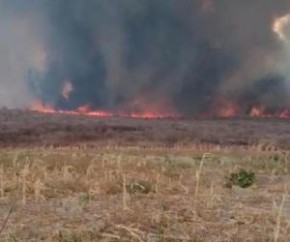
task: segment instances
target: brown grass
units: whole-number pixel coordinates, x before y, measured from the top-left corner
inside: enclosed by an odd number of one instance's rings
[[[194,150],[182,149],[160,149],[152,150],[121,148],[81,149],[71,148],[58,149],[54,148],[38,149],[1,149],[0,154],[0,163],[3,194],[0,199],[0,226],[5,223],[11,204],[15,203],[15,207],[12,211],[5,227],[0,235],[0,241],[234,241],[290,241],[290,198],[288,194],[290,187],[290,153],[280,151],[262,152],[253,148],[251,152],[242,150],[218,149],[208,150],[208,154]],[[256,178],[254,185],[245,189],[235,186],[227,187],[228,175],[242,168],[255,172]]]
[[[273,119],[264,119],[138,120],[114,117],[98,119],[93,117],[62,115],[48,115],[30,112],[2,109],[0,116],[0,241],[146,241],[276,241],[290,241],[290,155],[288,151],[290,147],[290,124],[287,120]],[[233,184],[229,178],[242,169],[256,173],[253,186],[243,189]]]
[[[25,111],[0,109],[0,147],[37,147],[82,146],[93,147],[108,146],[135,146],[143,148],[148,148],[159,146],[173,148],[185,147],[196,148],[207,146],[215,147],[220,146],[224,147],[233,146],[241,147],[258,146],[264,150],[270,147],[290,149],[290,132],[289,134],[290,122],[286,119],[247,119],[243,118],[229,119],[179,119],[145,120],[114,117],[112,118],[104,118],[88,117],[80,115],[46,114]]]

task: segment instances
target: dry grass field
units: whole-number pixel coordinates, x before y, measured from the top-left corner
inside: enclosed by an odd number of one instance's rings
[[[199,127],[198,131],[187,120],[159,120],[153,121],[131,120],[125,121],[98,119],[79,117],[66,117],[52,116],[47,120],[37,113],[30,122],[27,114],[16,114],[4,111],[13,117],[3,121],[4,117],[0,115],[2,133],[6,132],[6,136],[1,136],[0,163],[0,241],[58,241],[62,242],[103,241],[228,241],[237,242],[241,241],[266,242],[290,241],[290,153],[287,149],[287,131],[283,136],[278,133],[287,130],[287,121],[245,121],[233,120],[191,121]],[[69,119],[72,133],[68,142],[59,133],[65,119]],[[91,129],[97,130],[89,140],[76,140],[76,127],[85,132]],[[261,134],[261,142],[239,143],[239,131],[242,137],[251,142]],[[100,137],[96,135],[100,124],[107,130]],[[26,139],[17,137],[19,130],[31,130],[24,135]],[[248,132],[252,134],[243,134],[241,130],[247,130],[249,126],[258,130]],[[234,142],[217,143],[212,141],[227,139]],[[112,126],[115,133],[107,140],[106,132],[112,132]],[[209,141],[200,142],[201,134]],[[189,142],[194,131],[196,138]],[[237,129],[230,129],[231,125],[236,125]],[[42,127],[42,133],[34,133]],[[170,126],[176,129],[166,131]],[[202,134],[202,124],[205,132],[209,133]],[[49,140],[53,132],[55,137]],[[182,127],[192,132],[185,132]],[[286,140],[283,147],[282,139]],[[65,131],[68,136],[70,131]]]
[[[185,149],[153,149],[149,150],[128,148],[110,149],[48,148],[44,149],[2,149],[0,156],[0,203],[1,241],[151,241],[290,241],[290,174],[290,152],[261,152],[257,150],[237,151],[216,148],[206,153]],[[238,174],[241,169],[254,173],[253,185],[242,188],[231,179],[233,174]]]

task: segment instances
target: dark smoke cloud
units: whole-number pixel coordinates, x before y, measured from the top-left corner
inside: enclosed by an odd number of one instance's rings
[[[288,63],[285,48],[271,29],[275,18],[290,12],[290,0],[203,0],[55,0],[0,0],[0,18],[7,19],[21,18],[29,21],[34,38],[38,40],[46,58],[42,68],[31,66],[26,75],[32,93],[44,102],[62,109],[74,109],[82,105],[88,104],[93,108],[109,109],[114,111],[128,107],[137,97],[147,102],[169,100],[178,111],[185,115],[193,115],[217,108],[221,99],[240,104],[245,113],[253,105],[264,105],[270,109],[290,107],[288,78],[285,71]],[[68,81],[72,83],[73,89],[68,100],[62,96],[63,85]]]

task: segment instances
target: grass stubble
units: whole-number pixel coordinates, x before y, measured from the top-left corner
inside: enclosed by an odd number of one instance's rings
[[[3,149],[0,153],[0,241],[205,241],[290,241],[290,199],[289,195],[290,183],[290,152],[276,150],[272,151],[262,151],[256,150],[236,152],[231,150],[216,149],[205,152],[177,149],[168,150],[116,149],[105,148],[99,149],[79,149],[71,147],[60,149],[51,148],[43,149]],[[229,175],[241,169],[245,169],[255,173],[255,180],[252,186],[244,188],[229,183]]]

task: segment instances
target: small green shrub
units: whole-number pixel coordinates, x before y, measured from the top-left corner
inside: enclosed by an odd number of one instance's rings
[[[77,242],[81,241],[75,234],[71,233],[68,231],[59,231],[58,241],[61,242]]]
[[[151,182],[142,180],[138,180],[138,181],[133,182],[130,184],[126,186],[128,193],[133,194],[139,193],[146,194],[151,193],[149,192],[154,192],[153,186]]]
[[[255,178],[255,173],[251,171],[247,171],[243,169],[240,170],[240,171],[236,173],[232,173],[229,178],[229,181],[230,185],[240,186],[238,187],[245,188],[249,187],[254,184]]]

